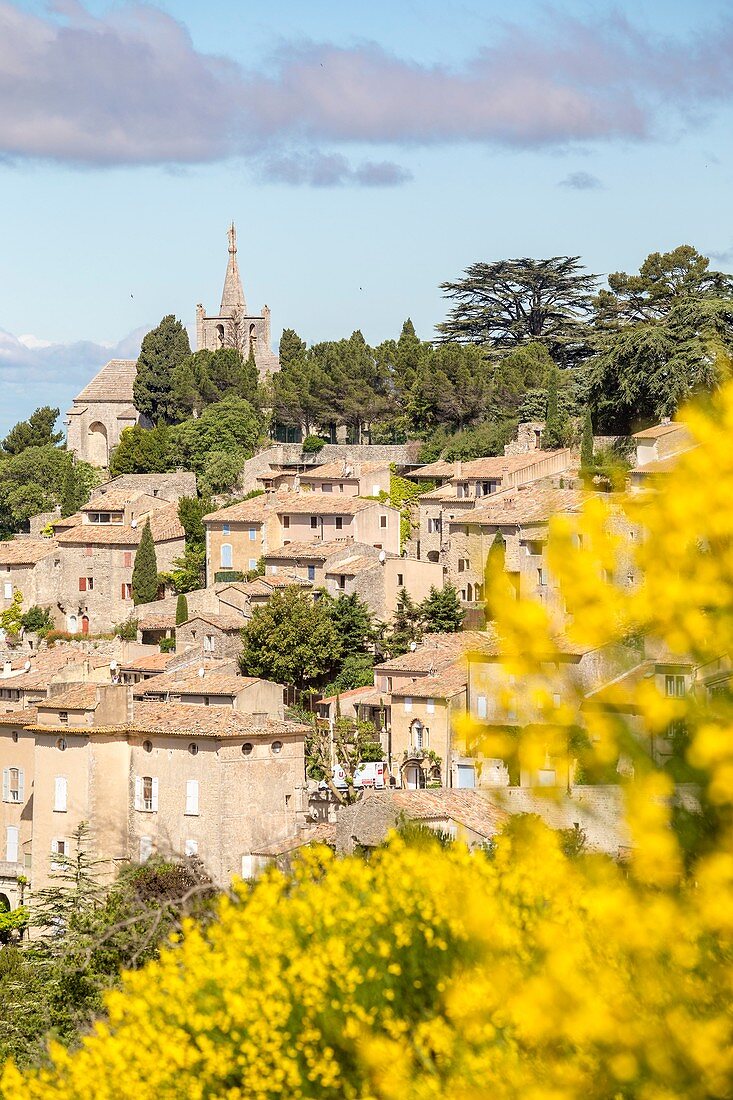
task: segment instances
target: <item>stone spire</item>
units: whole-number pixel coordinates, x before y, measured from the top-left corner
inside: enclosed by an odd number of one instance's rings
[[[247,315],[247,309],[238,268],[237,259],[236,229],[233,221],[228,231],[228,247],[229,257],[220,308],[220,317],[231,317],[238,313],[242,316]]]

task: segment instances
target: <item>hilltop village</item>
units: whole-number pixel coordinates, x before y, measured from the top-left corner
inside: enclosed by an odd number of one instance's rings
[[[303,413],[297,433],[284,422],[237,464],[234,483],[222,490],[212,463],[125,473],[123,457],[164,431],[150,402],[154,386],[143,378],[140,360],[112,360],[80,391],[68,413],[66,444],[74,469],[97,471],[76,507],[39,511],[0,545],[2,634],[0,684],[0,751],[3,779],[0,893],[11,910],[30,892],[46,888],[84,822],[96,857],[111,868],[157,855],[199,859],[219,887],[238,875],[248,878],[317,839],[343,852],[379,844],[394,823],[407,819],[484,846],[513,813],[539,813],[553,828],[582,831],[587,846],[619,856],[629,843],[620,809],[621,759],[602,777],[583,776],[570,751],[516,762],[486,753],[479,731],[517,727],[520,713],[508,697],[497,634],[486,605],[486,562],[496,555],[517,598],[540,601],[563,637],[569,620],[546,555],[549,524],[558,515],[573,524],[587,495],[653,494],[693,441],[683,424],[664,417],[635,432],[597,435],[582,417],[566,417],[567,431],[558,432],[557,392],[539,418],[523,420],[485,457],[450,455],[427,460],[420,440],[372,439],[363,409],[354,428],[316,433],[313,414]],[[228,363],[250,368],[255,386],[270,394],[281,363],[271,349],[270,311],[249,312],[238,271],[236,234],[231,226],[223,296],[216,316],[197,306],[195,365]],[[582,689],[583,702],[574,719],[582,728],[584,706],[603,707],[607,687],[651,678],[663,696],[681,698],[708,672],[638,641],[609,651],[565,643],[554,661],[559,679]],[[193,368],[178,389],[188,395],[188,436],[208,426],[203,383]],[[632,548],[645,534],[619,508],[616,539]],[[237,431],[246,417],[235,396],[222,399],[217,424],[229,409]],[[615,584],[631,589],[641,581],[621,555]],[[652,750],[662,762],[674,743],[661,737]],[[461,723],[468,715],[477,734],[467,740]],[[228,459],[226,442],[215,455],[220,467]],[[562,797],[543,799],[541,788],[554,788]],[[267,400],[283,401],[284,381]]]

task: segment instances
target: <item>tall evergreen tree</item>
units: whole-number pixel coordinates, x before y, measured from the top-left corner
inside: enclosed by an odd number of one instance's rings
[[[132,578],[133,598],[135,605],[152,602],[156,598],[158,590],[158,575],[156,553],[149,520],[145,524],[135,557]]]
[[[560,412],[558,402],[558,393],[559,373],[557,367],[553,367],[549,375],[545,429],[542,434],[542,447],[549,450],[556,449],[564,446],[567,442],[568,428],[567,417]]]
[[[281,338],[279,346],[279,356],[281,369],[287,368],[293,362],[304,357],[306,350],[306,345],[294,329],[284,329]]]
[[[191,353],[188,336],[183,324],[172,315],[166,315],[159,324],[144,337],[137,363],[137,374],[133,389],[134,404],[137,409],[155,423],[161,420],[172,423],[180,414],[174,391],[174,371]]]
[[[592,469],[594,462],[594,447],[592,417],[590,407],[587,406],[583,422],[580,458],[580,467],[582,471],[588,472]]]
[[[187,599],[185,593],[180,593],[177,599],[176,608],[176,626],[180,625],[188,620],[189,614]]]
[[[53,432],[54,427],[59,415],[59,409],[43,406],[35,410],[31,415],[28,420],[17,423],[10,431],[2,442],[3,451],[7,454],[15,455],[30,447],[47,446],[51,445],[56,446],[64,440],[63,432]]]

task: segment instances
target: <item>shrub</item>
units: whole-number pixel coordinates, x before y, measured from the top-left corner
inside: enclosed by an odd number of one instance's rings
[[[307,435],[302,444],[302,450],[304,454],[318,453],[326,444],[328,441],[316,435]]]
[[[136,640],[139,627],[139,622],[137,618],[132,617],[124,622],[116,625],[114,631],[115,635],[122,640],[131,641]]]
[[[37,605],[33,605],[22,617],[22,626],[25,631],[44,635],[54,628],[54,624],[50,609],[46,607],[42,608]]]
[[[168,637],[160,639],[159,648],[161,653],[170,653],[175,652],[176,646],[176,639],[172,637]]]

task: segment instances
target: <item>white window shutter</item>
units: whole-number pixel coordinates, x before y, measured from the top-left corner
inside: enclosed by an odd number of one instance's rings
[[[15,826],[8,826],[6,829],[6,858],[9,863],[17,863],[18,859],[18,828]]]
[[[24,769],[18,769],[18,801],[23,804],[24,798]]]
[[[135,779],[135,786],[134,807],[137,811],[142,809],[142,778],[138,776]]]
[[[153,811],[158,811],[158,778],[154,777],[152,780],[152,807]]]
[[[487,718],[487,701],[486,696],[480,695],[477,698],[477,714],[478,718]]]
[[[10,798],[9,769],[10,768],[3,768],[3,792],[2,796],[4,802],[8,802]]]
[[[199,812],[199,784],[197,780],[186,780],[186,814],[191,815],[197,815]]]
[[[67,811],[67,781],[65,776],[58,776],[55,778],[54,805],[54,811],[63,812]]]

